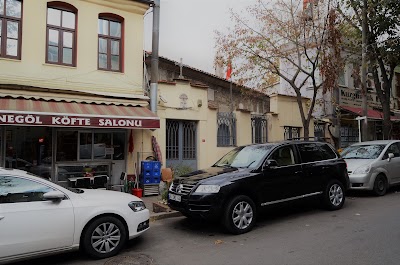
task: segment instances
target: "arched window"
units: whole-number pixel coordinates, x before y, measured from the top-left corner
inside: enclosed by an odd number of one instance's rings
[[[98,22],[98,69],[103,70],[121,72],[123,71],[123,42],[124,34],[123,24],[124,20],[122,17],[112,14],[105,13],[107,14],[100,14]]]
[[[46,63],[58,64],[72,66],[76,66],[76,46],[77,10],[74,6],[63,2],[55,1],[53,2],[49,2],[47,8],[47,28],[46,59]]]
[[[236,146],[236,118],[234,113],[226,112],[218,112],[217,115],[217,126],[218,124],[217,133],[217,146],[219,147],[232,146]]]
[[[19,59],[21,58],[21,42],[22,34],[21,30],[22,8],[22,0],[0,0],[0,57],[4,57],[8,58]]]

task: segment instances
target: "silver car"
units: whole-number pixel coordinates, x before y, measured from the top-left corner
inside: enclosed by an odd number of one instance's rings
[[[396,184],[400,184],[400,140],[379,140],[377,141],[368,141],[354,144],[344,149],[341,155],[345,160],[347,164],[350,183],[350,189],[357,190],[369,190],[379,196],[383,196],[389,187]]]

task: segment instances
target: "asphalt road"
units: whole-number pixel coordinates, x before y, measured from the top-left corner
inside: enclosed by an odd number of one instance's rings
[[[151,264],[158,265],[238,264],[265,265],[296,264],[307,265],[342,264],[362,265],[377,264],[381,265],[400,264],[400,187],[390,191],[385,197],[375,197],[361,193],[349,194],[343,210],[331,212],[320,209],[316,203],[298,203],[278,209],[270,209],[260,217],[255,228],[247,234],[235,236],[225,233],[218,224],[209,224],[202,222],[192,222],[184,217],[178,217],[151,222],[151,229],[139,239],[130,242],[119,256],[120,260],[112,259],[94,261],[79,252],[65,254],[17,263],[18,264],[41,265],[45,264],[74,265],[104,264],[143,265]]]

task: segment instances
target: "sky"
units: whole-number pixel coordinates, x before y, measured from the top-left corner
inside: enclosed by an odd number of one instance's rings
[[[183,60],[183,64],[214,74],[214,69],[213,62],[215,54],[215,30],[219,31],[226,32],[228,27],[233,24],[230,15],[229,9],[243,13],[246,7],[253,4],[258,0],[160,0],[160,34],[159,55],[166,58],[177,61]],[[144,18],[145,28],[145,41],[144,45],[146,51],[151,51],[152,23],[152,13],[148,13]]]

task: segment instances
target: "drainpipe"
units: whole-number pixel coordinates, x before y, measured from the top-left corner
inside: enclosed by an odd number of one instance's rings
[[[153,113],[157,114],[157,104],[158,98],[157,93],[158,89],[159,69],[159,32],[160,10],[160,0],[154,0],[153,13],[153,20],[152,43],[151,66],[151,73],[150,96],[150,106]]]

